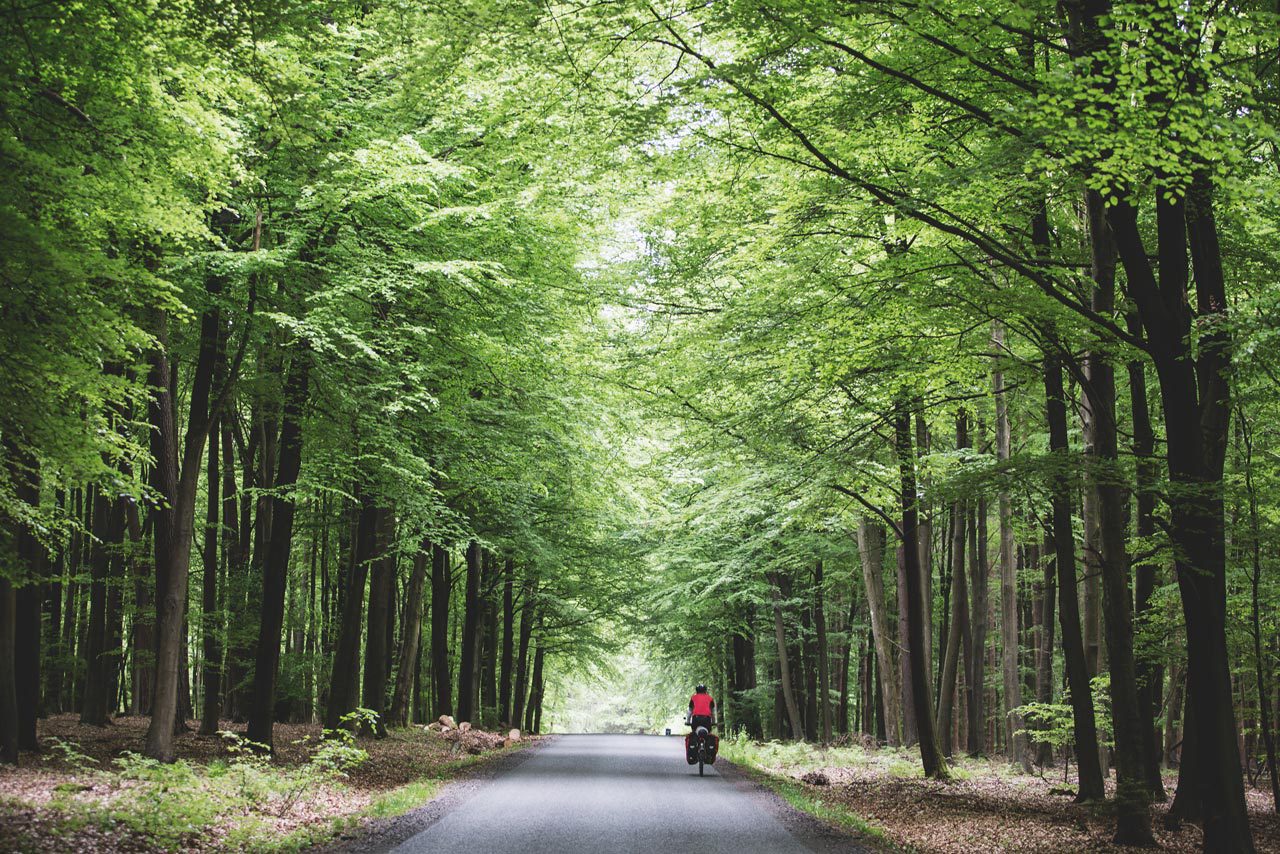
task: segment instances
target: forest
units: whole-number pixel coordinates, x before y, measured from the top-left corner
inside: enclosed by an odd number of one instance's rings
[[[925,781],[963,781],[965,757],[981,757],[1026,778],[1056,776],[1118,846],[1170,846],[1185,823],[1205,852],[1280,850],[1280,281],[1280,6],[1243,0],[899,0],[744,2],[349,2],[345,0],[16,0],[0,16],[0,770],[0,815],[19,806],[3,794],[6,775],[79,749],[58,733],[137,724],[136,761],[184,765],[189,745],[228,738],[278,758],[303,725],[366,748],[447,717],[487,732],[554,732],[575,714],[565,696],[641,694],[656,728],[705,680],[739,741],[895,749]]]

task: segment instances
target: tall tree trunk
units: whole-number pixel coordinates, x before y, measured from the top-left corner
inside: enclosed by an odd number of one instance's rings
[[[363,677],[362,706],[377,715],[372,728],[377,738],[386,737],[386,726],[383,716],[386,707],[387,655],[388,651],[387,632],[392,604],[395,560],[392,550],[395,538],[395,512],[393,506],[379,509],[374,559],[371,563]]]
[[[770,580],[778,667],[785,708],[790,725],[792,738],[796,741],[804,741],[804,730],[799,706],[796,700],[793,684],[782,607],[781,580],[776,571],[770,571]]]
[[[1017,581],[1014,534],[1012,523],[1012,504],[1007,487],[1002,486],[998,495],[1000,551],[1001,638],[1004,711],[1003,728],[1006,755],[1011,762],[1021,765],[1025,773],[1031,771],[1021,717],[1015,710],[1022,705],[1019,659],[1019,639]],[[996,447],[998,460],[1007,463],[1011,457],[1011,432],[1003,370],[998,367],[1005,351],[1005,329],[999,320],[993,322],[992,343],[997,366],[992,373],[992,383],[996,409]]]
[[[1245,454],[1244,467],[1250,530],[1251,586],[1251,631],[1255,661],[1255,685],[1258,699],[1259,725],[1264,745],[1273,799],[1273,812],[1280,812],[1280,771],[1277,767],[1277,755],[1269,705],[1269,694],[1266,682],[1267,667],[1263,647],[1263,636],[1260,612],[1260,583],[1262,572],[1261,547],[1261,530],[1258,508],[1258,496],[1252,474],[1253,444],[1252,433],[1242,408],[1239,414],[1239,431]]]
[[[971,609],[970,624],[972,636],[972,654],[969,661],[971,671],[966,673],[967,706],[967,753],[971,756],[981,756],[986,750],[985,684],[986,642],[989,620],[989,566],[987,556],[987,507],[985,498],[979,497],[970,526],[970,557]],[[979,421],[978,434],[982,433],[982,426]]]
[[[359,510],[353,557],[343,596],[341,620],[336,650],[333,659],[328,703],[326,707],[325,728],[336,729],[341,725],[341,719],[356,708],[356,693],[353,675],[358,672],[361,628],[364,609],[364,593],[371,559],[375,556],[379,517],[376,497],[357,486]]]
[[[916,744],[918,740],[916,709],[917,704],[913,681],[909,631],[910,620],[909,613],[910,608],[908,594],[909,587],[907,578],[908,564],[904,550],[905,546],[900,543],[896,550],[898,618],[897,623],[898,675],[901,694],[903,737],[902,744],[907,747]]]
[[[262,601],[252,693],[252,703],[247,732],[249,740],[273,748],[273,729],[275,706],[275,691],[279,666],[281,636],[296,503],[292,494],[300,471],[302,451],[302,413],[307,398],[310,358],[306,347],[297,346],[294,352],[285,386],[283,414],[278,449],[278,468],[274,478],[271,502],[271,532],[264,565]]]
[[[748,607],[740,624],[734,629],[731,640],[734,674],[734,692],[731,698],[735,709],[738,722],[750,737],[759,739],[764,737],[758,706],[748,695],[757,688],[754,622],[754,608]]]
[[[432,557],[431,643],[432,669],[436,695],[435,714],[440,716],[452,714],[453,707],[451,702],[452,682],[449,670],[449,656],[448,639],[451,580],[449,552],[440,544],[432,544]]]
[[[496,721],[498,696],[497,685],[497,668],[499,651],[498,634],[498,619],[496,595],[501,572],[497,555],[487,551],[484,567],[482,590],[482,622],[479,645],[481,651],[480,664],[480,717],[486,726],[491,725]]]
[[[818,669],[818,705],[822,743],[827,744],[831,743],[832,729],[830,699],[829,653],[825,617],[823,563],[820,559],[815,565],[814,581],[815,589],[814,615],[817,645]]]
[[[540,632],[533,658],[534,659],[530,693],[525,711],[524,726],[525,731],[537,733],[538,729],[536,722],[536,714],[541,704],[541,694],[543,682],[543,673],[545,654],[545,645]]]
[[[149,414],[152,431],[153,480],[161,503],[153,509],[156,580],[156,672],[152,715],[143,750],[151,758],[170,763],[174,758],[174,733],[179,724],[180,699],[185,670],[182,666],[191,550],[198,478],[210,424],[212,380],[219,335],[219,312],[215,307],[202,314],[198,353],[192,376],[186,434],[180,451],[175,412],[177,378],[170,362],[167,314],[157,308],[154,331],[156,343],[151,352],[150,381],[153,391]],[[223,284],[214,276],[207,281],[210,294],[220,293]]]
[[[1042,561],[1042,577],[1040,583],[1040,596],[1041,606],[1038,624],[1038,636],[1035,684],[1037,702],[1048,704],[1053,702],[1054,687],[1053,672],[1054,650],[1055,604],[1057,595],[1056,560],[1052,534],[1045,536],[1044,557]],[[1053,759],[1052,745],[1042,741],[1037,746],[1036,764],[1043,767],[1051,764]]]
[[[1070,500],[1071,486],[1066,404],[1061,363],[1057,356],[1046,355],[1043,368],[1050,452],[1054,457],[1051,480],[1052,528],[1062,644],[1067,680],[1073,713],[1073,738],[1077,756],[1079,784],[1076,802],[1103,800],[1105,796],[1099,754],[1093,703],[1084,640],[1081,633],[1076,573],[1075,543]]]
[[[480,592],[483,556],[479,543],[473,540],[468,545],[466,553],[466,580],[461,655],[459,666],[457,717],[459,722],[472,720],[476,712],[475,705],[477,689],[476,680],[479,653],[478,644],[482,618]]]
[[[965,569],[966,512],[963,500],[958,499],[952,503],[951,522],[951,546],[950,613],[940,688],[937,726],[943,754],[948,757],[954,753],[953,732],[953,710],[958,666],[965,638],[969,634],[967,588]],[[969,448],[966,417],[962,409],[956,416],[956,450]],[[965,654],[966,663],[970,656]]]
[[[1155,512],[1156,498],[1155,487],[1158,474],[1155,453],[1155,439],[1148,406],[1145,367],[1142,361],[1134,360],[1128,364],[1131,409],[1133,425],[1133,451],[1136,461],[1136,533],[1140,541],[1149,543],[1156,533]],[[1162,801],[1166,799],[1161,770],[1160,732],[1156,722],[1162,681],[1160,669],[1148,655],[1139,655],[1134,658],[1138,686],[1138,712],[1142,729],[1144,776],[1151,798]],[[1152,599],[1158,582],[1158,566],[1151,559],[1145,559],[1134,565],[1135,621],[1140,627],[1154,618]],[[1131,312],[1128,323],[1131,334],[1141,335],[1141,321]]]
[[[105,727],[109,722],[108,674],[109,661],[106,652],[107,588],[110,578],[111,550],[119,545],[116,535],[112,502],[98,485],[92,488],[93,526],[93,537],[90,562],[91,578],[88,625],[85,638],[85,681],[81,707],[80,724]]]
[[[40,714],[42,681],[41,676],[41,619],[47,561],[47,554],[28,524],[18,525],[16,532],[16,548],[17,568],[24,574],[15,590],[14,676],[18,699],[18,741],[20,749],[34,752],[39,750],[37,719]],[[14,485],[17,500],[37,510],[40,503],[40,476],[37,460],[10,445],[9,450],[10,481]],[[103,667],[116,665],[117,657],[109,657]]]
[[[882,710],[886,726],[886,741],[893,746],[901,745],[900,724],[902,717],[901,695],[897,678],[898,670],[887,610],[883,585],[883,560],[886,538],[885,529],[864,516],[859,518],[857,536],[863,580],[867,597],[873,642],[881,681]]]
[[[19,758],[19,716],[15,667],[16,655],[16,596],[12,582],[6,574],[0,572],[0,763],[17,765]]]
[[[219,467],[219,443],[216,438],[208,443],[207,478],[207,502],[202,554],[203,571],[202,588],[202,649],[203,663],[202,672],[203,700],[199,735],[212,735],[218,733],[221,708],[221,651],[220,636],[223,630],[218,603],[218,544],[221,532],[219,527],[222,513],[220,490],[223,484]],[[216,420],[210,431],[215,438],[220,434]]]
[[[422,595],[428,566],[430,562],[431,543],[425,540],[416,554],[405,597],[402,640],[397,671],[397,677],[389,719],[393,726],[405,727],[408,723],[411,692],[419,658],[422,617]]]
[[[910,413],[907,402],[899,399],[895,408],[895,442],[900,474],[900,495],[902,550],[907,599],[908,646],[913,694],[915,698],[914,714],[925,776],[936,779],[947,779],[949,775],[946,763],[938,747],[934,726],[930,675],[928,671],[925,647],[927,640],[924,628],[925,613],[918,545],[919,534],[917,508],[918,497]]]
[[[536,579],[526,579],[523,587],[514,691],[511,721],[513,726],[522,726],[528,689],[529,650],[536,608]]]
[[[515,563],[513,558],[509,557],[504,561],[502,591],[503,618],[498,707],[498,719],[500,723],[508,725],[512,722],[511,711],[511,684],[514,652],[514,589]]]
[[[1124,525],[1126,499],[1119,474],[1114,368],[1105,354],[1094,353],[1089,356],[1086,371],[1094,460],[1089,479],[1097,514],[1098,561],[1100,568],[1111,686],[1113,727],[1117,773],[1115,797],[1117,812],[1116,843],[1154,845],[1150,822],[1147,783],[1144,776],[1143,737],[1133,653],[1132,601]],[[1086,197],[1094,286],[1091,302],[1092,310],[1105,318],[1114,312],[1115,249],[1106,222],[1102,195],[1091,189]]]

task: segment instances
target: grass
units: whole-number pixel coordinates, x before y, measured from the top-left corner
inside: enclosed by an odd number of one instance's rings
[[[801,743],[753,742],[743,738],[726,738],[721,741],[720,755],[728,759],[746,773],[748,777],[774,791],[792,806],[825,822],[857,832],[868,839],[887,846],[889,841],[883,829],[867,821],[859,815],[837,803],[830,802],[795,781],[785,773],[776,772],[772,763],[781,761],[785,766],[796,768],[811,765],[815,748]],[[860,748],[831,748],[822,752],[834,762],[851,759],[854,752],[861,753]]]

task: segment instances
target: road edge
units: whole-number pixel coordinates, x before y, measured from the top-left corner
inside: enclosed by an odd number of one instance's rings
[[[385,854],[412,837],[429,828],[450,812],[465,803],[494,778],[522,764],[557,738],[547,734],[516,750],[467,768],[460,775],[445,782],[437,794],[421,805],[395,817],[363,820],[357,827],[347,829],[327,842],[302,849],[309,854]]]
[[[720,756],[715,764],[717,771],[730,783],[753,799],[763,809],[770,813],[802,844],[816,854],[889,854],[902,850],[887,840],[871,837],[853,828],[827,821],[791,803],[778,791],[778,787],[793,781],[783,779],[764,770],[738,764]]]

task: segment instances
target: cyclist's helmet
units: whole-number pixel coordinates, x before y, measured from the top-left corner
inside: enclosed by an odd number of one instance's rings
[[[695,693],[707,693],[707,688],[705,684],[698,684],[695,689]]]

